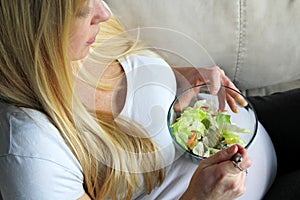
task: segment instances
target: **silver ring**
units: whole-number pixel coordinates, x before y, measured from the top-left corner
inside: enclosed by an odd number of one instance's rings
[[[232,161],[233,164],[235,168],[238,168],[241,172],[245,172],[247,176],[248,173],[248,170],[247,169],[243,169],[240,167],[240,163],[238,163],[234,161]]]

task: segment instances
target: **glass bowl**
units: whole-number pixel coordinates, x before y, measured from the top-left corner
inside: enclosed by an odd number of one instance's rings
[[[226,86],[221,86],[217,96],[210,93],[210,84],[203,84],[201,85],[194,86],[184,91],[174,99],[168,111],[167,121],[168,129],[177,150],[189,157],[194,161],[198,162],[205,158],[210,156],[220,150],[228,147],[234,144],[239,144],[247,148],[250,146],[256,135],[258,123],[257,117],[254,109],[251,104],[244,95],[237,91]],[[242,106],[236,104],[239,110],[238,114],[233,112],[225,100],[226,94],[230,94],[236,93],[247,101],[247,106]],[[184,108],[180,110],[174,108],[177,103]],[[220,105],[224,105],[225,110],[219,111]],[[192,98],[187,98],[187,96],[192,94]],[[191,99],[186,103],[186,99]]]

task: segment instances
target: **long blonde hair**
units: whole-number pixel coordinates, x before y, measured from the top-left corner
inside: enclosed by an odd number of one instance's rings
[[[24,0],[16,2],[9,0],[0,0],[0,100],[15,106],[35,109],[44,113],[60,132],[67,144],[79,161],[83,169],[85,190],[92,199],[130,199],[139,187],[144,188],[145,192],[149,192],[163,181],[164,175],[163,160],[157,152],[156,147],[152,141],[144,137],[136,137],[132,135],[146,134],[143,130],[126,121],[117,125],[110,117],[108,121],[103,115],[97,115],[88,111],[74,92],[74,75],[71,62],[68,56],[68,43],[72,22],[86,0]]]

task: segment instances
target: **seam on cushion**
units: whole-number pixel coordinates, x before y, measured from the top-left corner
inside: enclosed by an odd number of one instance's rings
[[[243,63],[243,59],[245,55],[246,47],[246,39],[245,41],[246,35],[246,20],[247,14],[246,10],[247,4],[247,0],[238,0],[238,22],[237,27],[238,31],[237,46],[237,54],[235,67],[235,71],[234,75],[233,80],[236,84],[239,84],[239,82],[238,78],[241,66]]]

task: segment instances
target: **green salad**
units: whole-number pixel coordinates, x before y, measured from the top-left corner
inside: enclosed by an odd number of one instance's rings
[[[247,142],[240,138],[239,133],[251,133],[248,129],[241,128],[235,124],[231,120],[231,116],[225,112],[219,112],[217,108],[215,108],[213,101],[207,100],[198,100],[193,107],[187,107],[176,120],[171,126],[176,141],[185,149],[189,151],[198,156],[208,157],[221,150],[230,146],[234,144],[240,144],[241,146],[245,146]]]

